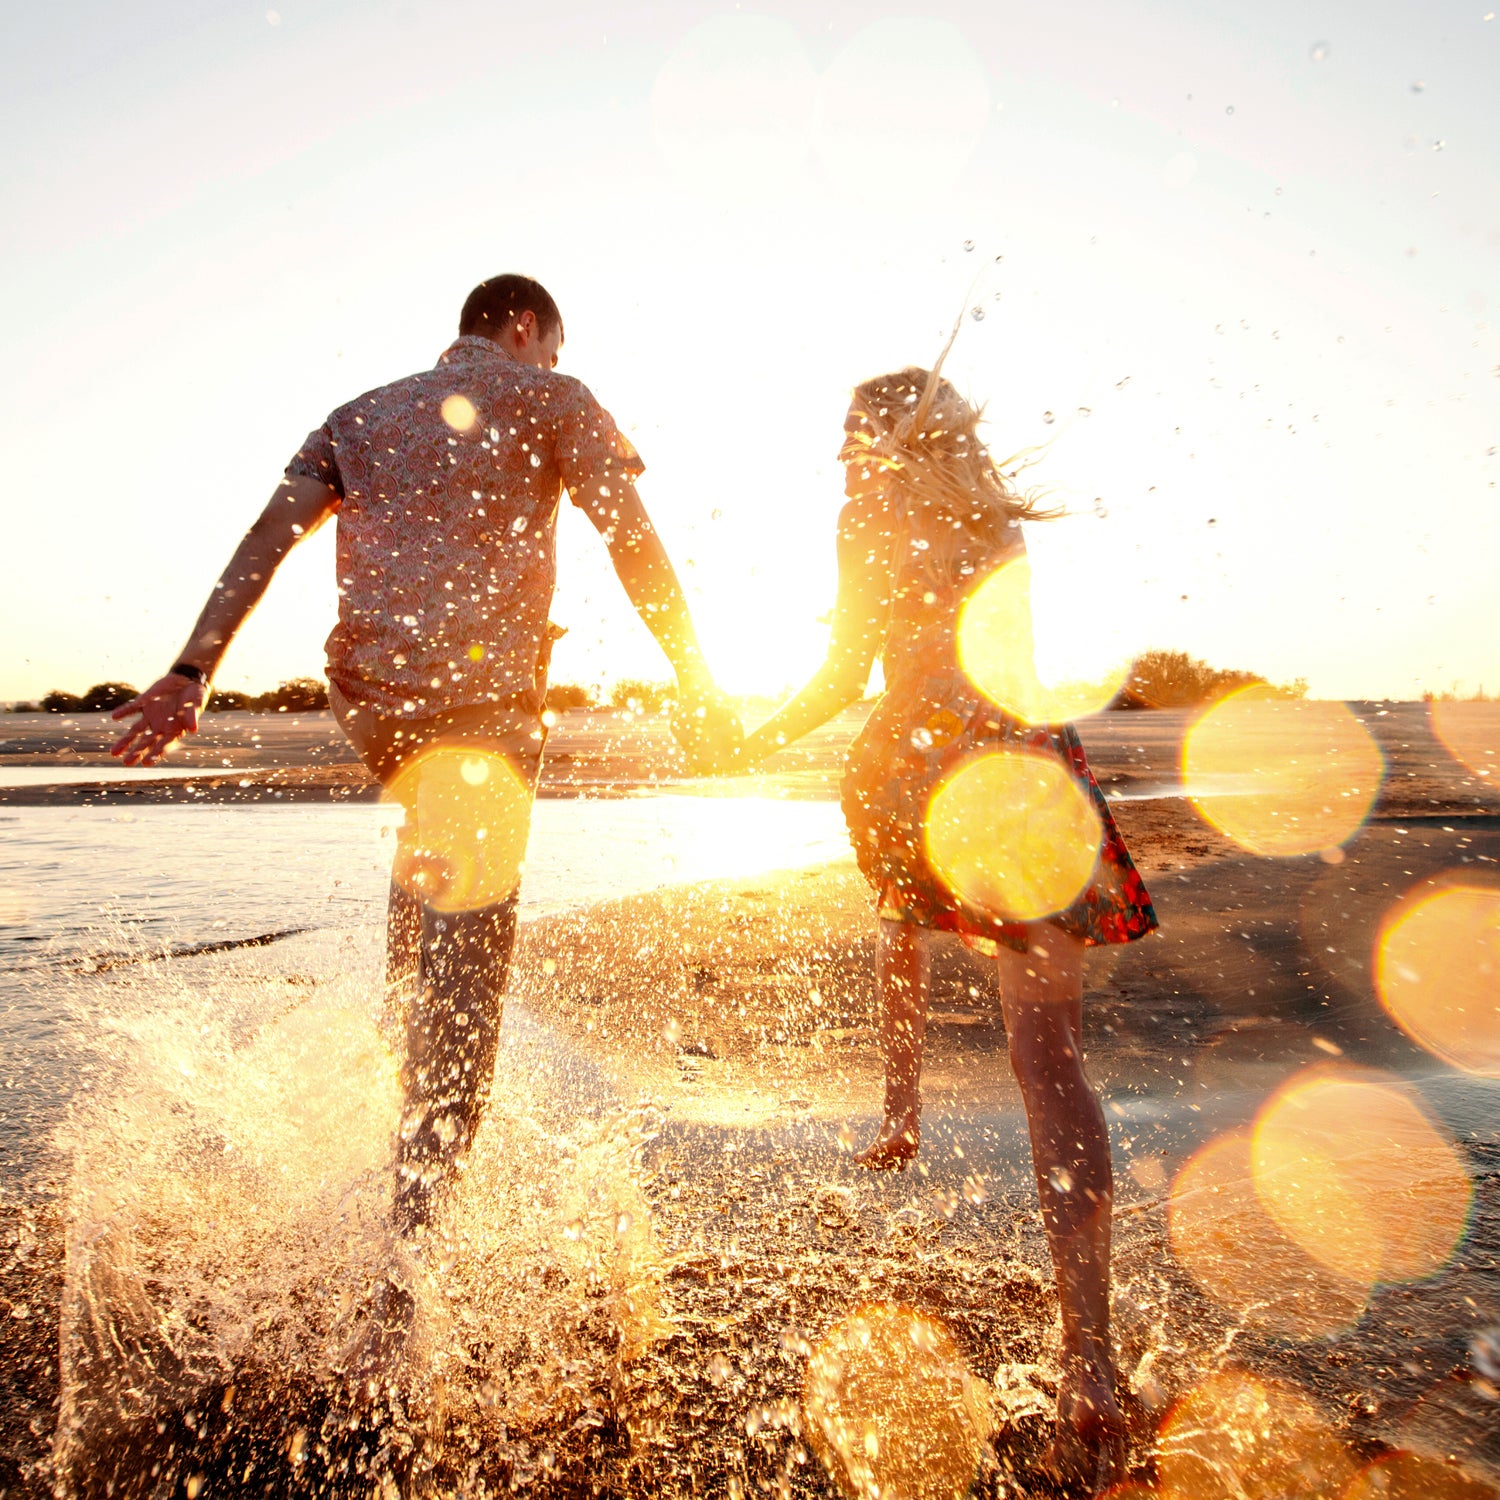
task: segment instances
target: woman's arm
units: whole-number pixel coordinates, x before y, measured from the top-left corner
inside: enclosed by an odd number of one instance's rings
[[[871,666],[883,640],[891,601],[891,522],[886,504],[870,497],[849,502],[840,514],[838,538],[838,589],[829,648],[825,661],[808,683],[773,716],[745,739],[741,763],[749,765],[814,729],[860,697],[868,681]]]

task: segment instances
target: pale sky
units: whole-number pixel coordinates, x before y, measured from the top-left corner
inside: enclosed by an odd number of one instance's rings
[[[808,673],[824,647],[841,476],[833,460],[850,387],[868,374],[934,358],[960,308],[971,307],[947,371],[989,414],[992,449],[1050,444],[1033,477],[1078,514],[1031,532],[1042,652],[1068,664],[1163,645],[1337,696],[1413,696],[1425,687],[1500,690],[1500,494],[1500,27],[1483,0],[1429,4],[939,3],[914,12],[850,3],[523,6],[493,0],[63,3],[6,8],[0,28],[4,149],[0,265],[7,348],[0,402],[9,473],[0,577],[0,699],[122,678],[143,685],[169,666],[210,584],[307,431],[343,400],[436,360],[471,284],[502,269],[537,275],[558,297],[568,329],[561,367],[583,379],[632,435],[648,466],[640,488],[682,573],[710,661],[730,690],[771,691]],[[601,542],[576,515],[564,516],[556,680],[667,674],[612,579]],[[251,688],[318,672],[335,609],[330,532],[299,549],[230,653],[219,684]]]

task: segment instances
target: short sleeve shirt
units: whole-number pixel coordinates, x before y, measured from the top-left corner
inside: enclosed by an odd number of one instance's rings
[[[365,394],[337,409],[306,441],[285,472],[319,479],[341,496],[337,524],[339,622],[327,641],[328,675],[349,698],[382,714],[417,719],[459,707],[498,702],[540,710],[549,633],[547,616],[555,585],[555,524],[561,492],[585,507],[606,503],[613,488],[644,470],[634,447],[579,380],[514,361],[489,339],[462,335],[433,367]]]

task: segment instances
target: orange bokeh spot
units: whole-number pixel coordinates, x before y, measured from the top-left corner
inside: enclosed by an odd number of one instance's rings
[[[1398,1449],[1379,1458],[1363,1469],[1339,1500],[1500,1500],[1500,1493],[1494,1486],[1473,1478],[1451,1464],[1419,1454]]]
[[[504,900],[519,884],[530,821],[531,788],[500,752],[478,745],[436,745],[417,756],[399,771],[386,791],[387,798],[399,802],[407,812],[393,871],[396,880],[438,911],[472,910]]]
[[[1044,680],[1037,673],[1034,645],[1030,562],[1024,555],[995,569],[971,592],[960,610],[957,628],[957,647],[960,664],[976,687],[1003,710],[1029,723],[1061,723],[1102,710],[1122,687],[1129,670],[1129,661],[1122,661],[1086,679]]]
[[[1261,1109],[1250,1148],[1256,1194],[1281,1229],[1305,1252],[1340,1277],[1365,1286],[1423,1279],[1443,1268],[1465,1231],[1472,1194],[1471,1183],[1446,1133],[1434,1123],[1411,1090],[1395,1078],[1346,1068],[1314,1066],[1293,1077]]]
[[[929,802],[924,833],[928,860],[945,884],[967,905],[992,917],[1017,921],[1037,920],[1064,909],[1079,895],[1093,874],[1102,835],[1101,823],[1086,793],[1055,757],[1042,753],[1009,751],[985,754],[968,760],[938,785]]]
[[[1453,885],[1398,908],[1386,924],[1376,945],[1375,982],[1383,1006],[1407,1035],[1441,1059],[1462,1070],[1488,1077],[1500,1077],[1500,914],[1500,888]]]
[[[1435,701],[1429,703],[1429,722],[1435,734],[1452,755],[1479,776],[1490,779],[1492,785],[1500,785],[1500,702],[1478,701]]]
[[[1197,1152],[1178,1174],[1172,1186],[1169,1208],[1169,1236],[1174,1254],[1204,1291],[1246,1325],[1293,1337],[1326,1337],[1357,1322],[1368,1302],[1368,1287],[1336,1275],[1304,1251],[1280,1229],[1259,1199],[1253,1181],[1250,1152],[1251,1131],[1244,1129],[1226,1133]]]
[[[810,1356],[804,1387],[803,1406],[809,1443],[843,1492],[850,1497],[903,1496],[911,1500],[945,1500],[968,1494],[990,1429],[989,1388],[970,1374],[947,1328],[928,1315],[903,1306],[873,1305],[855,1311],[832,1328]]]
[[[455,393],[444,398],[439,409],[445,423],[453,430],[459,432],[466,432],[473,428],[477,420],[477,412],[472,402],[464,395]]]
[[[1174,1500],[1322,1500],[1337,1495],[1355,1474],[1355,1467],[1326,1420],[1305,1393],[1284,1383],[1259,1379],[1238,1370],[1226,1370],[1200,1384],[1179,1401],[1163,1423],[1159,1436],[1160,1491]]]
[[[1182,769],[1187,793],[1203,817],[1247,850],[1262,855],[1287,856],[1330,850],[1350,838],[1364,822],[1383,778],[1384,760],[1372,737],[1343,703],[1292,700],[1263,685],[1251,685],[1226,695],[1201,714],[1185,736]]]

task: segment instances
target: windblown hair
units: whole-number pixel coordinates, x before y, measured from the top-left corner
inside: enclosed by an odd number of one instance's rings
[[[540,332],[544,335],[562,326],[561,314],[553,298],[540,283],[524,275],[509,273],[490,278],[473,289],[462,307],[459,323],[459,335],[477,334],[492,338],[504,333],[513,320],[528,310],[535,316]]]
[[[851,445],[867,447],[869,464],[885,471],[893,481],[890,492],[902,533],[927,539],[935,552],[970,551],[1001,552],[1013,545],[1015,522],[1059,518],[1064,510],[1044,505],[1037,491],[1018,491],[1011,476],[1036,461],[1036,449],[1024,450],[997,463],[977,435],[983,409],[974,409],[940,373],[945,350],[931,370],[913,366],[867,380],[854,389],[852,404],[860,425],[848,436]]]

